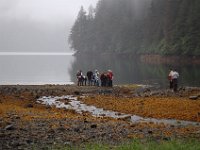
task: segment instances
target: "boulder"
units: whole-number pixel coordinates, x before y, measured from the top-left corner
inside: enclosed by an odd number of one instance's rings
[[[198,96],[190,96],[189,99],[193,100],[197,100],[198,98]]]
[[[12,125],[8,125],[3,129],[8,130],[15,130],[15,127],[11,124]]]

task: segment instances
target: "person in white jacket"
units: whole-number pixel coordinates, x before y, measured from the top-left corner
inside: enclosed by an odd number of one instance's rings
[[[173,88],[173,83],[172,78],[173,70],[171,68],[168,76],[169,84],[169,86],[172,91]]]
[[[174,92],[177,92],[178,86],[178,82],[179,74],[175,69],[172,74],[172,76],[173,88]]]
[[[99,86],[99,74],[98,70],[95,70],[94,77],[94,84],[95,86]]]

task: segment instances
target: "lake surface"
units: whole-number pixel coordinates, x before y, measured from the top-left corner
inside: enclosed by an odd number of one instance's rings
[[[1,55],[0,58],[0,84],[29,84],[33,85],[38,84],[66,84],[71,82],[71,79],[69,71],[74,61],[74,57],[65,55],[12,55]]]
[[[200,86],[200,65],[185,65],[177,64],[171,65],[157,64],[149,64],[143,63],[136,59],[130,58],[110,57],[106,56],[102,57],[98,56],[98,57],[87,56],[81,57],[76,57],[69,55],[48,55],[42,54],[44,55],[0,55],[0,85],[11,84],[69,84],[76,81],[76,74],[77,70],[82,70],[85,75],[88,70],[93,70],[98,69],[100,73],[106,71],[111,68],[114,74],[114,84],[144,84],[153,85],[159,87],[168,88],[168,83],[167,76],[170,68],[176,68],[180,74],[179,83],[180,86]]]

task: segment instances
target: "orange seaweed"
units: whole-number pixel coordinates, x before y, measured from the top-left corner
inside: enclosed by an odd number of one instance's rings
[[[131,114],[135,114],[140,116],[147,117],[159,118],[176,119],[192,121],[200,121],[200,101],[192,101],[185,97],[156,97],[134,98],[122,98],[110,96],[96,96],[95,98],[93,97],[88,97],[83,100],[85,104],[92,105],[109,110],[117,111],[123,113]]]

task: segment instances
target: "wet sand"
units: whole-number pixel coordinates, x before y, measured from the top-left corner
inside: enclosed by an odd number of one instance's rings
[[[156,91],[146,88],[138,88],[135,86],[117,86],[113,88],[88,87],[78,87],[74,85],[67,85],[63,86],[57,85],[33,86],[0,86],[0,149],[11,149],[15,148],[22,149],[29,149],[33,148],[37,149],[46,148],[56,145],[69,146],[77,145],[90,142],[99,142],[99,141],[113,145],[135,138],[143,139],[148,138],[152,138],[155,140],[168,140],[174,138],[200,138],[200,127],[198,124],[200,121],[200,105],[199,98],[196,100],[189,99],[190,96],[199,96],[200,90],[196,88],[181,89],[178,93],[175,94],[167,90],[161,91],[156,90]],[[64,95],[73,95],[86,104],[91,105],[108,110],[116,111],[120,113],[135,114],[144,117],[175,119],[191,121],[197,122],[197,125],[184,125],[180,124],[176,126],[162,123],[144,122],[131,122],[127,118],[119,119],[104,116],[96,117],[92,116],[89,112],[78,113],[73,110],[65,109],[59,109],[52,106],[44,105],[37,102],[37,100],[43,96],[61,96]],[[85,96],[85,98],[81,98],[81,96]]]

